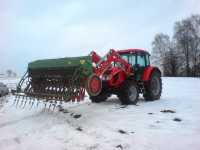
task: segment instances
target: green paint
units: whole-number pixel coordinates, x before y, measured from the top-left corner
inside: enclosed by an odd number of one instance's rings
[[[92,61],[90,56],[83,56],[79,57],[68,57],[56,59],[51,59],[37,60],[32,62],[28,64],[28,69],[31,70],[43,70],[41,71],[50,70],[57,70],[55,71],[63,70],[69,73],[70,74],[72,74],[75,70],[79,69],[81,70],[80,75],[83,76],[90,76],[88,75],[92,74]]]

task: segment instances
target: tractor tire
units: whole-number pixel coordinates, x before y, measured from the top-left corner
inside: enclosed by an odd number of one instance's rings
[[[138,92],[138,87],[135,81],[130,80],[126,80],[128,81],[125,81],[123,85],[120,89],[118,95],[119,98],[123,106],[124,105],[128,105],[133,104],[131,105],[136,105],[138,101],[139,91]]]
[[[103,87],[101,79],[95,74],[92,74],[88,79],[86,83],[86,89],[88,93],[90,96],[95,97],[101,94],[103,90],[102,87],[103,89],[102,85]]]
[[[90,96],[90,100],[94,103],[99,103],[107,100],[107,98],[111,96],[111,94],[106,92],[107,91],[102,90],[100,94],[96,96]]]
[[[158,71],[154,71],[151,76],[149,81],[147,83],[145,89],[145,93],[144,91],[143,97],[144,97],[146,101],[151,101],[160,99],[160,98],[162,91],[162,84],[161,75]]]

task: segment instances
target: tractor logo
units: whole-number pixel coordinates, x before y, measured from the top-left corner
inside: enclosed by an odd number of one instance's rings
[[[80,63],[83,65],[85,62],[85,60],[80,60]]]

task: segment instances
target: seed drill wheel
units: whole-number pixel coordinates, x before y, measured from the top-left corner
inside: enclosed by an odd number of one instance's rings
[[[90,96],[96,96],[100,94],[102,89],[102,83],[101,79],[96,75],[94,74],[90,76],[87,81],[87,86],[86,84],[87,91]]]

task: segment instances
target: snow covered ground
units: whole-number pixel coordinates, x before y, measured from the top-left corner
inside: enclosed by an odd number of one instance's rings
[[[111,98],[106,102],[95,104],[91,103],[87,98],[86,101],[79,104],[66,104],[67,113],[56,111],[54,112],[35,107],[29,110],[29,107],[22,109],[11,106],[14,99],[12,95],[0,99],[0,150],[84,150],[168,150],[200,150],[200,79],[196,78],[163,78],[163,91],[162,98],[158,101],[146,102],[141,99],[137,106],[132,106],[122,107],[116,97]],[[3,80],[8,84],[12,85],[18,80]],[[164,113],[160,110],[167,110],[167,109],[175,111],[175,113]],[[174,121],[174,117],[182,120],[180,121]],[[74,118],[80,114],[79,118]]]

